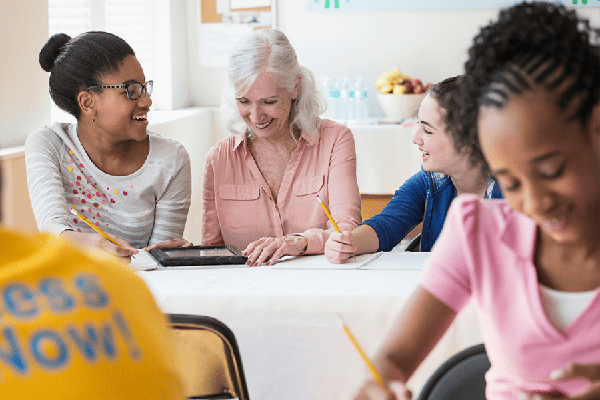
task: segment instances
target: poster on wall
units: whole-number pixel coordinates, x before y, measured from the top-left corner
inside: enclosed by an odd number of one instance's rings
[[[201,66],[207,68],[221,68],[227,66],[230,51],[233,46],[240,38],[257,29],[274,27],[274,8],[271,0],[201,0],[199,20],[199,53]]]
[[[508,0],[448,0],[444,1],[434,0],[305,0],[307,11],[312,12],[360,11],[428,10],[457,10],[480,9],[489,9],[507,7],[519,2],[520,1]],[[558,2],[562,3],[568,6],[579,7],[600,7],[600,0],[563,0]]]

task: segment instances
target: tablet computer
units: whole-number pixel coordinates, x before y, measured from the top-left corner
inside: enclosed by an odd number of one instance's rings
[[[247,260],[235,246],[227,245],[220,245],[216,246],[197,246],[169,248],[157,248],[150,251],[151,254],[161,266],[167,267],[172,266],[192,266],[215,265],[238,264],[244,264]]]

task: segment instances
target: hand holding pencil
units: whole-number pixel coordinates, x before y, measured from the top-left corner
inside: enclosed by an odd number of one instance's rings
[[[61,234],[81,246],[86,247],[98,247],[114,255],[121,257],[128,258],[137,253],[138,251],[125,241],[119,238],[115,239],[108,235],[82,215],[73,207],[68,210],[80,220],[89,226],[101,236],[100,238],[94,234],[89,234],[71,231],[65,231]]]
[[[352,232],[342,232],[338,226],[327,208],[319,196],[318,194],[316,197],[322,208],[332,225],[339,235],[336,237],[336,233],[332,233],[326,243],[325,250],[325,255],[329,262],[336,263],[341,263],[346,261],[350,257],[355,257],[351,254],[348,254],[348,256],[342,260],[341,258],[332,258],[328,255],[331,253],[328,249],[328,245],[334,241],[331,241],[332,236],[335,237],[337,241],[343,240],[347,242],[349,241],[348,245],[352,246]]]
[[[379,372],[369,359],[348,327],[341,315],[336,314],[336,322],[342,329],[367,367],[373,378],[362,385],[359,392],[354,399],[378,399],[387,400],[391,399],[402,400],[409,400],[413,397],[411,391],[407,389],[404,383],[396,381],[387,383],[384,381]]]
[[[375,367],[368,358],[354,337],[343,319],[341,315],[336,315],[336,321],[343,330],[357,351],[368,368],[373,377],[380,385],[385,386],[385,384]]]

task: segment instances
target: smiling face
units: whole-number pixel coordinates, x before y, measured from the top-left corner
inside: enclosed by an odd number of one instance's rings
[[[478,124],[480,143],[489,165],[501,186],[504,196],[512,208],[530,217],[538,223],[543,233],[558,243],[582,242],[587,238],[597,237],[600,197],[599,150],[597,129],[589,129],[586,133],[578,120],[567,121],[565,113],[561,113],[553,97],[546,92],[533,90],[519,97],[510,98],[503,109],[487,107],[481,109]],[[595,126],[592,120],[589,125]]]
[[[451,176],[467,167],[467,160],[466,156],[458,153],[455,148],[451,138],[445,129],[445,125],[442,120],[442,110],[437,101],[428,94],[422,102],[417,115],[419,122],[419,126],[413,137],[413,143],[417,145],[422,153],[422,166],[425,171],[436,172],[440,172]]]
[[[104,89],[99,93],[94,93],[94,104],[96,112],[94,124],[109,136],[118,140],[143,140],[146,136],[146,129],[148,125],[147,114],[153,101],[144,92],[138,100],[130,100],[127,96],[125,89]],[[128,56],[123,61],[117,72],[103,77],[100,85],[117,85],[135,82],[144,83],[146,82],[143,70],[137,59],[133,56]]]
[[[239,114],[250,128],[257,138],[277,139],[290,134],[290,121],[289,119],[292,101],[298,96],[298,84],[292,93],[291,93],[277,83],[275,78],[266,73],[261,73],[250,87],[248,91],[244,94],[236,97],[236,101]]]

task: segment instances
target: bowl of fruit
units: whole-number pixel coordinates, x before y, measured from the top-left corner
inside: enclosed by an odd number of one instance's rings
[[[375,83],[379,92],[377,96],[379,103],[387,117],[393,119],[406,119],[414,116],[417,112],[421,102],[425,96],[427,91],[432,85],[431,83],[423,84],[419,79],[415,79],[403,74],[396,66],[392,71],[382,73]]]

